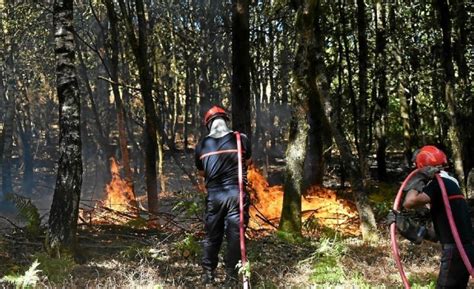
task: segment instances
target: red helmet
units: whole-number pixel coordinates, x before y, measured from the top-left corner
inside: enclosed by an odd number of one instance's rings
[[[204,117],[204,123],[207,127],[211,121],[217,117],[222,117],[227,120],[229,120],[229,118],[225,110],[222,108],[218,106],[213,106],[207,111]]]
[[[423,146],[419,151],[415,158],[416,168],[420,168],[428,166],[438,166],[447,164],[447,158],[444,152],[434,146],[428,145],[427,146]]]

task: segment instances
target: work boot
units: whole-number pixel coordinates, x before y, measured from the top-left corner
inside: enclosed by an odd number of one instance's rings
[[[205,285],[211,285],[214,283],[215,279],[215,272],[214,270],[204,269],[204,271],[201,278],[202,278],[202,284]]]
[[[239,277],[237,271],[238,270],[226,268],[225,271],[225,275],[226,275],[223,286],[225,288],[237,288],[238,286],[238,279]]]

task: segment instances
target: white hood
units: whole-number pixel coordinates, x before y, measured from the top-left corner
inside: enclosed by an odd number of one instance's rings
[[[226,135],[227,134],[233,132],[227,126],[227,124],[225,120],[223,118],[219,117],[212,121],[210,132],[208,136],[215,138],[219,138]]]

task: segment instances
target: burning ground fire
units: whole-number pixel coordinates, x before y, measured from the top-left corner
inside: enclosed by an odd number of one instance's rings
[[[302,197],[302,220],[304,224],[313,221],[319,226],[326,227],[346,235],[360,235],[359,226],[358,214],[354,204],[346,200],[338,199],[335,191],[326,188],[312,187],[308,189],[305,197]],[[249,226],[253,229],[271,229],[274,227],[268,223],[270,222],[277,227],[281,213],[283,200],[283,187],[280,185],[274,186],[270,186],[265,178],[256,168],[253,167],[248,170],[248,178],[251,189],[251,197],[253,206],[250,207],[250,221]]]
[[[110,172],[112,177],[110,182],[106,185],[104,193],[105,193],[105,199],[98,201],[94,207],[90,210],[82,209],[80,212],[80,217],[86,221],[97,224],[121,224],[125,223],[136,216],[136,202],[132,185],[127,180],[122,178],[120,174],[120,164],[113,158],[111,158]]]
[[[303,224],[307,224],[306,228],[311,228],[308,232],[313,233],[323,227],[329,228],[345,235],[360,235],[357,211],[355,205],[349,201],[337,198],[335,191],[326,188],[316,187],[311,187],[302,198],[302,218]],[[88,210],[84,209],[80,210],[80,218],[87,222],[98,224],[123,224],[137,217],[136,202],[131,184],[121,177],[119,163],[112,158],[110,167],[112,179],[106,186],[104,199],[96,203],[94,207]],[[250,220],[249,227],[257,231],[262,230],[266,231],[275,229],[278,225],[282,209],[283,195],[283,189],[282,185],[270,186],[265,178],[254,166],[248,170],[248,176],[252,205],[250,209]]]

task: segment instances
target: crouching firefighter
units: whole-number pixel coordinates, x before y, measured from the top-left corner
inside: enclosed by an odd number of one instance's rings
[[[203,271],[202,280],[204,284],[212,284],[215,280],[215,273],[218,262],[218,254],[225,234],[227,242],[227,251],[225,257],[226,284],[232,285],[237,283],[238,272],[236,266],[241,258],[241,247],[244,241],[239,238],[243,235],[248,222],[248,215],[249,199],[247,193],[244,189],[247,182],[247,168],[251,161],[251,145],[246,135],[231,131],[227,125],[229,118],[225,110],[218,106],[214,106],[205,114],[204,122],[209,132],[197,145],[195,151],[195,162],[200,175],[204,177],[207,192],[205,218],[205,237],[203,243],[203,256],[202,263]],[[243,199],[239,199],[239,184],[243,194]],[[245,245],[242,251],[245,257]],[[240,149],[242,156],[237,155]],[[236,142],[240,138],[240,145]],[[243,201],[241,208],[239,201]],[[241,220],[241,209],[243,214]]]
[[[402,206],[407,209],[413,209],[429,207],[430,216],[434,229],[434,234],[424,226],[420,226],[397,211],[391,212],[388,217],[388,222],[395,222],[397,228],[401,235],[418,245],[424,239],[442,242],[442,256],[436,288],[466,288],[470,274],[467,268],[463,259],[469,259],[471,264],[474,260],[474,247],[472,243],[474,239],[469,207],[460,189],[458,181],[443,170],[447,165],[447,158],[444,152],[434,146],[425,146],[415,153],[414,159],[417,169],[405,185],[406,194]],[[460,252],[455,243],[455,239],[459,235],[460,244],[465,252]],[[453,231],[449,221],[454,221],[455,227]],[[402,268],[401,270],[402,278],[406,279]],[[409,287],[408,282],[404,279],[405,287]],[[447,198],[443,199],[443,191],[445,191]]]

